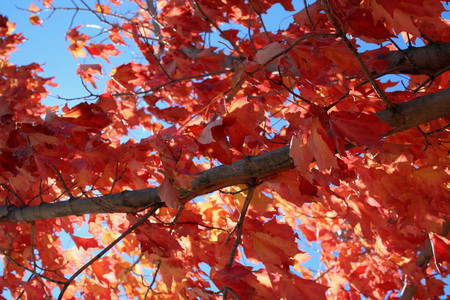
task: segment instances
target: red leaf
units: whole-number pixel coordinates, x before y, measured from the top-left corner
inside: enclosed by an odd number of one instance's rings
[[[158,188],[158,193],[162,201],[166,203],[168,207],[176,209],[180,207],[180,203],[178,199],[178,192],[175,190],[168,177],[167,176]]]
[[[111,111],[115,111],[117,108],[117,104],[115,100],[112,96],[111,93],[107,92],[99,96],[99,98],[96,104],[98,106],[104,111],[106,112]]]
[[[79,237],[71,235],[71,237],[75,243],[78,248],[82,248],[86,250],[90,249],[91,248],[99,248],[100,246],[97,239],[93,238],[89,238]]]
[[[259,283],[255,276],[252,272],[250,267],[245,267],[241,265],[237,265],[230,267],[227,265],[221,270],[216,273],[212,278],[214,282],[219,289],[226,287],[230,288],[239,298],[244,299],[250,299],[254,296],[255,292],[255,288],[249,284]]]
[[[274,42],[266,46],[258,51],[255,56],[256,60],[258,64],[263,64],[274,58],[284,50],[284,46],[278,42]]]
[[[72,108],[68,109],[67,107],[63,108],[64,113],[64,118],[73,118],[71,121],[75,124],[82,126],[101,129],[109,125],[111,121],[108,116],[101,108],[94,104],[90,104],[83,102]]]
[[[99,56],[106,60],[109,64],[109,56],[113,56],[117,57],[120,52],[111,44],[89,44],[91,45],[85,47],[92,56]]]
[[[375,115],[371,114],[359,113],[359,114],[346,111],[340,112],[332,112],[330,115],[330,128],[335,138],[340,138],[355,144],[358,146],[364,146],[373,147],[379,145],[383,134],[390,129],[389,125],[383,122]]]
[[[179,251],[183,250],[177,238],[174,234],[169,233],[167,229],[161,228],[159,224],[151,223],[147,221],[145,224],[136,229],[137,237],[141,245],[143,251],[146,251],[150,253],[154,253],[162,257],[170,257],[172,251]],[[134,223],[138,220],[136,216],[130,215],[128,217],[130,221]]]
[[[442,269],[443,262],[445,262],[449,263],[450,261],[450,240],[442,236],[438,235],[434,233],[430,233],[429,236],[431,243],[434,257],[436,266],[438,270],[441,274],[446,272],[446,271]]]
[[[32,281],[24,283],[24,287],[26,292],[26,299],[33,300],[39,300],[48,298],[46,296],[45,290],[40,286],[38,287],[35,286],[35,282]]]
[[[309,165],[314,157],[320,171],[322,171],[338,167],[331,138],[327,133],[321,124],[318,118],[315,117],[304,120],[301,125],[301,138],[297,132],[292,138],[290,150],[290,155],[293,159],[298,172],[303,176],[309,172]]]
[[[96,84],[94,80],[95,79],[94,75],[102,75],[102,66],[99,64],[82,64],[77,68],[76,73],[76,74],[82,77],[86,82],[90,82],[94,88],[97,88]]]

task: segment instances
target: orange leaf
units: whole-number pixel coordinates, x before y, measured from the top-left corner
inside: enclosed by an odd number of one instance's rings
[[[295,132],[291,139],[290,148],[290,156],[293,160],[297,170],[301,174],[306,175],[309,171],[309,167],[311,163],[314,156],[313,153],[308,145],[306,139],[308,138],[304,135],[300,135],[300,132]]]
[[[40,9],[39,7],[38,7],[33,3],[29,6],[28,11],[35,13],[41,10]]]
[[[279,237],[270,235],[262,232],[252,232],[251,235],[254,250],[259,260],[265,264],[267,263],[280,266],[286,263],[289,263],[289,259],[295,256],[297,252],[297,247],[295,243],[291,243]]]
[[[30,16],[29,19],[32,25],[39,25],[43,22],[42,21],[36,14],[34,14]]]

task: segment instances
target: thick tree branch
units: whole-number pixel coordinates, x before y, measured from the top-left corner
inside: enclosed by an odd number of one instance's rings
[[[46,203],[35,206],[26,207],[6,206],[0,206],[0,222],[12,222],[29,221],[49,218],[99,213],[129,212],[146,207],[152,207],[160,204],[161,200],[158,195],[157,188],[150,188],[141,190],[129,191],[107,195],[101,197],[79,198],[53,203]],[[192,189],[181,194],[181,202],[186,202],[198,196],[212,192],[228,186],[251,183],[256,179],[261,179],[292,169],[294,165],[289,155],[289,147],[285,146],[280,148],[235,162],[231,165],[222,165],[197,174],[192,183]],[[395,111],[384,110],[377,113],[381,120],[393,127],[389,134],[405,130],[436,119],[450,115],[450,88],[436,93],[416,98],[408,102],[399,104]]]
[[[398,51],[393,51],[385,56],[379,58],[384,59],[388,62],[388,69],[394,69],[393,73],[416,74],[423,74],[432,75],[436,73],[450,65],[450,43],[442,43],[438,42],[436,43],[432,43],[426,46],[420,47],[411,47],[407,49]]]

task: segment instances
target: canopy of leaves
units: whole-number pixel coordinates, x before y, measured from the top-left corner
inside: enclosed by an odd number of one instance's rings
[[[6,16],[0,16],[0,254],[4,257],[0,288],[4,295],[25,299],[59,298],[64,299],[218,299],[358,299],[362,296],[374,299],[438,299],[443,294],[450,261],[450,168],[449,151],[450,91],[450,23],[443,16],[446,10],[440,0],[387,1],[383,0],[305,2],[303,7],[291,0],[249,0],[241,1],[183,0],[71,1],[71,7],[59,6],[58,1],[42,0],[27,7],[32,25],[45,26],[45,19],[63,11],[97,16],[100,27],[98,35],[88,35],[87,24],[72,22],[66,36],[68,50],[81,63],[76,73],[86,85],[78,102],[51,107],[42,104],[56,80],[39,75],[45,67],[35,63],[19,66],[10,62],[10,56],[25,39]],[[276,6],[290,16],[284,29],[270,31],[264,22],[280,18],[272,13]],[[150,136],[139,140],[128,139],[132,129],[143,128]],[[134,60],[124,60],[123,53],[134,53]],[[68,249],[62,239],[73,241]],[[390,80],[402,80],[401,88]],[[79,227],[88,228],[81,237]]]

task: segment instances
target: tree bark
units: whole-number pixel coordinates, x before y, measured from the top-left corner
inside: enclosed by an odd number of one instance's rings
[[[434,74],[450,66],[450,43],[435,42],[422,47],[411,47],[405,50],[393,51],[385,56],[379,58],[385,59],[388,63],[388,69],[393,69],[391,73],[413,74],[418,75],[423,74],[432,76]]]
[[[75,215],[102,213],[115,213],[128,212],[161,204],[161,200],[158,195],[157,187],[133,191],[125,191],[120,193],[105,195],[101,197],[79,198],[53,203],[46,203],[35,206],[24,207],[8,206],[0,206],[0,222],[18,222],[23,221],[28,222],[34,220]],[[192,189],[181,194],[180,202],[186,202],[198,196],[232,185],[249,183],[257,179],[263,179],[295,167],[289,155],[289,146],[285,146],[256,156],[246,158],[235,162],[231,165],[222,165],[196,174],[192,183]],[[394,111],[384,110],[376,114],[381,120],[393,127],[389,134],[412,128],[426,122],[450,115],[450,88],[433,94],[426,95],[398,105]]]

